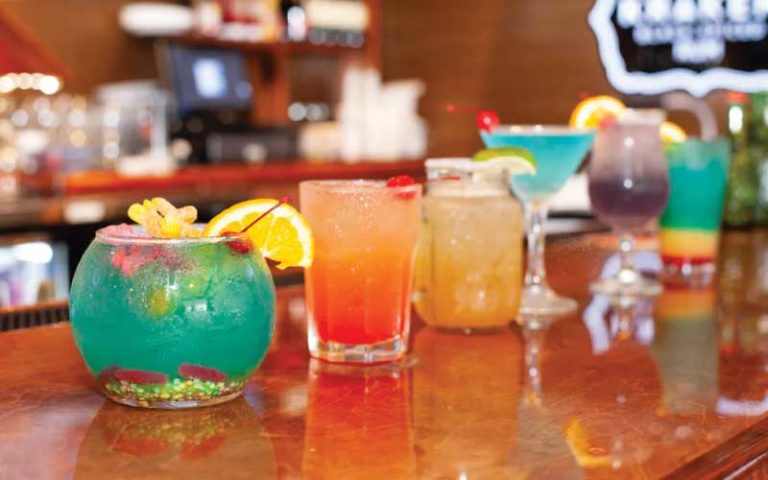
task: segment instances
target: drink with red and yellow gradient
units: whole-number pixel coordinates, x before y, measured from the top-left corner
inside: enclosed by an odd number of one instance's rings
[[[350,181],[307,181],[300,184],[301,209],[314,234],[315,242],[315,258],[306,275],[306,295],[308,314],[308,345],[311,356],[330,362],[375,363],[397,360],[405,354],[410,326],[410,304],[414,255],[421,219],[421,187],[407,177],[395,177],[386,183],[362,180]]]
[[[666,284],[706,285],[710,283],[713,277],[717,255],[730,155],[730,146],[727,140],[702,141],[696,138],[677,143],[668,143],[665,147],[670,177],[670,193],[667,206],[660,220],[660,251],[664,264],[662,277]]]

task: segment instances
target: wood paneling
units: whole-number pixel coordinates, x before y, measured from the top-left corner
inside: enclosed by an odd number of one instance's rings
[[[496,109],[504,122],[512,123],[562,123],[567,121],[571,109],[582,93],[611,93],[598,57],[595,39],[587,24],[587,15],[594,2],[590,0],[486,0],[471,2],[464,0],[416,0],[407,2],[391,1],[385,3],[383,24],[384,36],[383,64],[387,78],[415,77],[426,81],[427,91],[421,110],[431,124],[431,153],[438,155],[464,155],[481,147],[472,115],[445,114],[443,104],[449,101]]]
[[[90,93],[98,84],[123,80],[151,78],[157,77],[151,41],[134,38],[126,34],[119,28],[117,15],[121,6],[131,2],[127,0],[0,0],[4,9],[26,24],[44,45],[64,64],[72,70],[73,77],[65,87],[69,92]]]
[[[24,23],[5,11],[0,2],[0,74],[28,72],[54,74],[69,78],[70,74],[66,68],[54,57],[50,53],[47,47],[40,42],[35,35]]]
[[[598,53],[596,40],[587,22],[588,14],[596,0],[486,0],[470,2],[463,0],[425,0],[397,1],[384,2],[383,35],[383,71],[386,78],[416,77],[426,82],[427,90],[421,109],[430,126],[430,155],[467,155],[482,147],[472,115],[448,114],[443,107],[448,101],[497,110],[504,123],[562,124],[568,121],[571,110],[583,94],[617,94],[608,83]],[[670,119],[681,124],[689,133],[698,133],[698,125],[689,114],[673,112]],[[723,94],[713,94],[707,98],[723,128],[725,101]]]
[[[607,82],[598,54],[595,38],[587,24],[587,16],[595,0],[375,0],[383,5],[382,29],[382,68],[385,79],[418,78],[426,82],[427,92],[420,109],[430,124],[430,155],[466,155],[481,147],[472,115],[449,114],[443,109],[446,101],[496,109],[505,123],[565,123],[574,105],[583,93],[615,93]],[[0,0],[0,4],[23,20],[75,75],[67,87],[70,91],[89,92],[100,83],[131,79],[154,77],[156,73],[150,40],[134,39],[119,30],[116,19],[118,9],[129,0]],[[316,86],[301,89],[296,98],[309,101],[320,101],[319,94],[328,90],[334,76],[326,71],[334,69],[332,61],[304,62],[297,76],[317,79]],[[675,114],[671,117],[693,132],[697,129],[690,117]],[[710,99],[720,118],[724,109],[721,95]]]

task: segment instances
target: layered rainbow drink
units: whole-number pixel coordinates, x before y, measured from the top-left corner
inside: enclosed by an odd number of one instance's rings
[[[660,220],[660,251],[664,265],[662,277],[666,283],[674,283],[698,285],[708,284],[713,278],[719,243],[720,230],[730,157],[730,146],[726,140],[704,141],[690,138],[684,142],[667,144],[666,149],[670,180],[670,192],[667,206]]]

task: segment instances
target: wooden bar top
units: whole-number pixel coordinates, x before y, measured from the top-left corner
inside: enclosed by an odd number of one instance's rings
[[[146,411],[117,405],[101,397],[78,355],[68,323],[0,334],[0,478],[55,479],[257,478],[262,479],[439,479],[722,478],[734,472],[762,479],[768,472],[761,462],[768,450],[768,337],[765,314],[768,303],[768,232],[726,233],[715,288],[699,290],[668,289],[658,298],[627,306],[612,306],[605,298],[589,296],[587,285],[614,261],[615,240],[605,233],[573,236],[549,242],[547,261],[553,287],[579,300],[581,309],[538,332],[523,331],[517,326],[493,334],[469,335],[432,330],[415,320],[409,359],[400,366],[364,368],[334,367],[308,360],[304,335],[305,317],[302,286],[278,288],[277,333],[269,354],[240,399],[220,406],[188,411]]]

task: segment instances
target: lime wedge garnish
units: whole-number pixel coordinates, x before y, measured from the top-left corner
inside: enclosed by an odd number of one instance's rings
[[[660,132],[662,139],[665,144],[670,143],[681,143],[686,141],[687,135],[685,131],[678,125],[668,121],[664,121],[660,128]]]
[[[505,170],[509,175],[517,175],[526,174],[531,175],[536,173],[537,169],[536,161],[531,153],[526,149],[518,147],[499,147],[497,148],[485,149],[478,152],[472,157],[475,162],[482,162],[483,166],[488,168]]]

